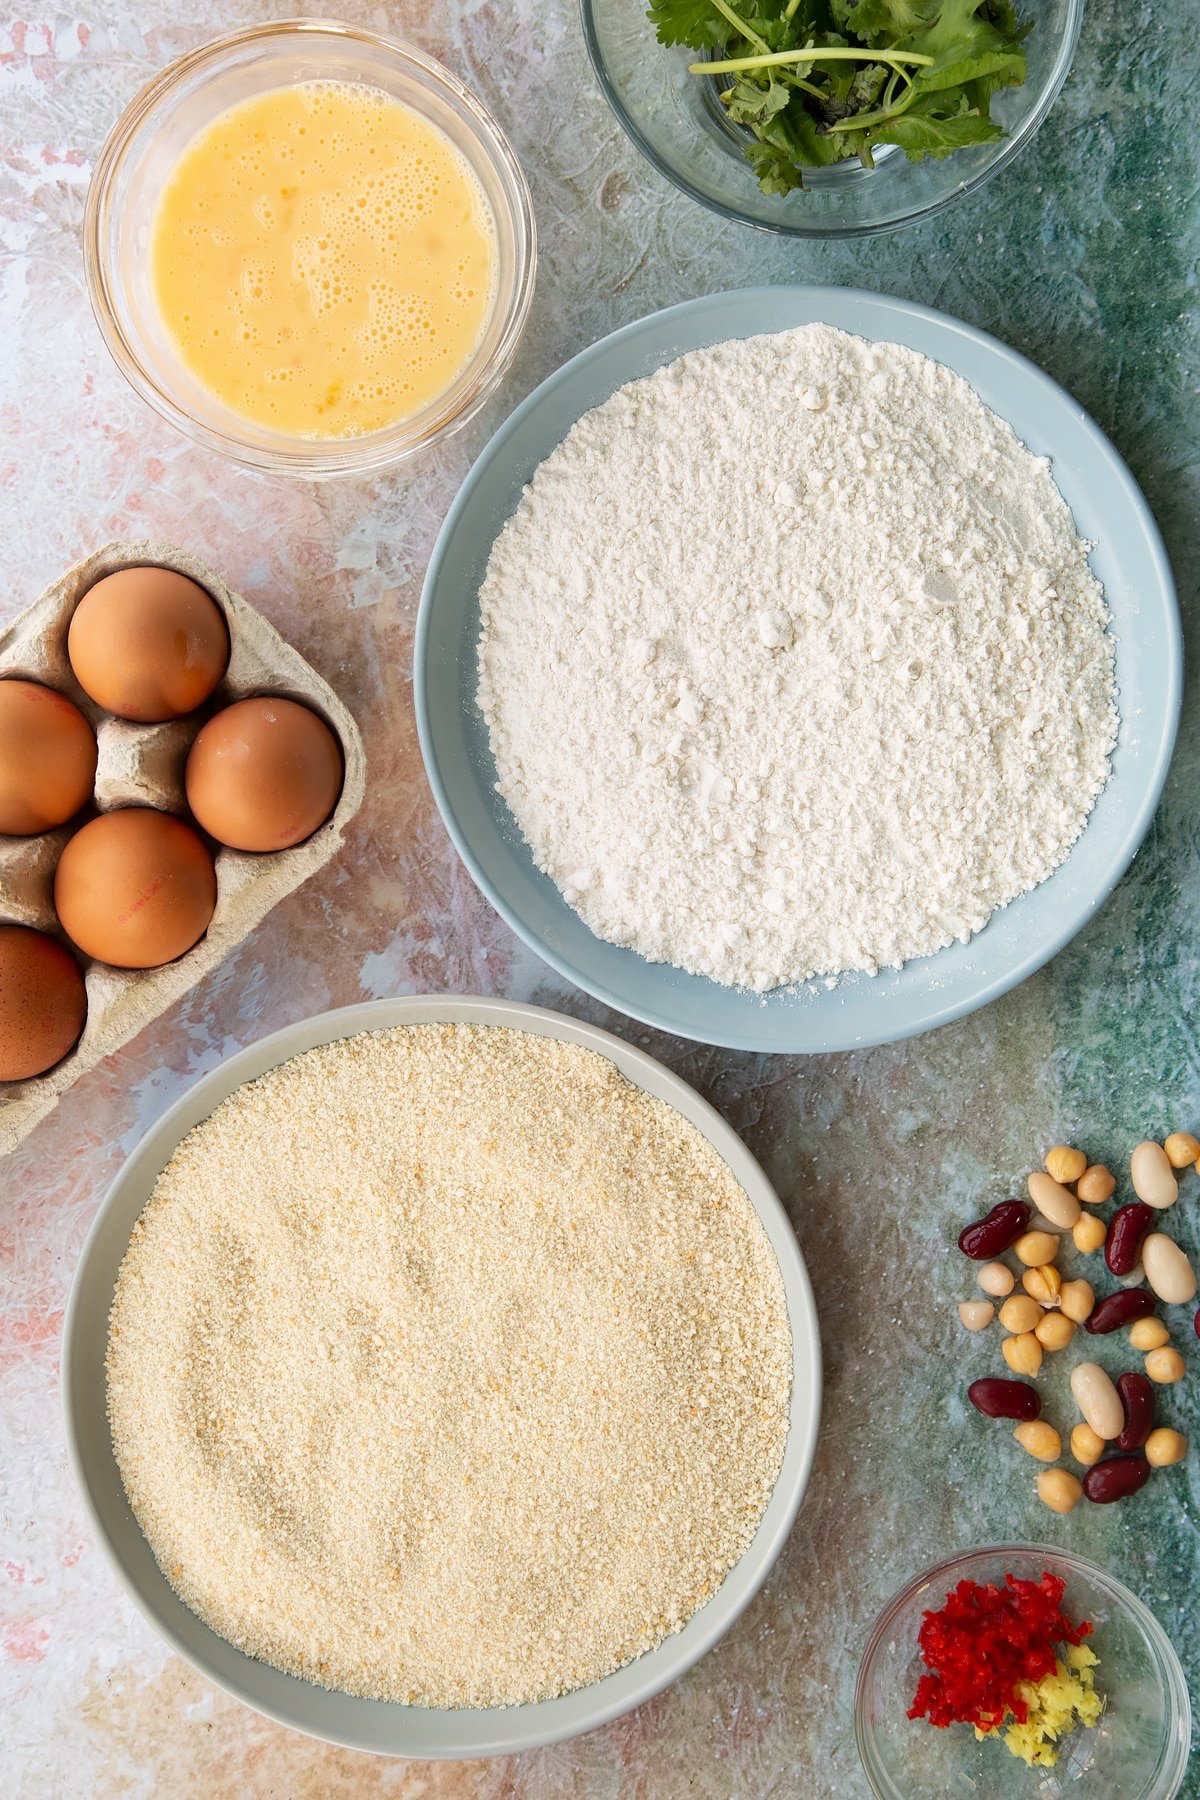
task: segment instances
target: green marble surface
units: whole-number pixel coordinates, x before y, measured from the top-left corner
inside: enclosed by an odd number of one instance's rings
[[[1118,1572],[1153,1608],[1181,1652],[1198,1695],[1197,1459],[1160,1477],[1132,1504],[1053,1517],[1033,1497],[1032,1467],[1001,1426],[989,1427],[964,1404],[966,1382],[999,1364],[998,1342],[965,1341],[953,1311],[972,1283],[953,1242],[962,1223],[1012,1191],[1049,1143],[1067,1139],[1120,1168],[1137,1138],[1200,1124],[1200,754],[1193,640],[1180,749],[1150,838],[1114,897],[1074,943],[1026,985],[972,1018],[896,1047],[810,1060],[735,1055],[641,1032],[560,983],[505,932],[455,861],[420,773],[412,714],[410,645],[421,576],[439,522],[471,459],[515,402],[563,359],[608,330],[665,304],[739,284],[817,281],[863,286],[939,306],[1017,346],[1076,394],[1129,460],[1165,532],[1189,629],[1197,618],[1196,94],[1200,16],[1182,7],[1090,0],[1074,72],[1032,149],[981,191],[924,225],[859,243],[797,244],[729,225],[686,200],[641,162],[594,88],[572,0],[419,0],[341,5],[344,17],[413,37],[480,89],[511,134],[534,190],[543,255],[532,321],[512,373],[486,412],[437,456],[391,481],[301,489],[232,471],[185,445],[124,389],[92,330],[79,270],[79,234],[87,170],[117,109],[164,62],[216,32],[273,12],[258,0],[102,0],[86,20],[0,28],[3,465],[0,495],[11,586],[0,610],[13,612],[76,556],[110,535],[158,534],[200,548],[338,685],[364,726],[373,788],[343,857],[273,913],[210,981],[76,1087],[0,1171],[1,1363],[6,1483],[0,1767],[13,1794],[555,1796],[632,1800],[863,1800],[850,1716],[857,1657],[876,1609],[916,1568],[956,1549],[1017,1536],[1070,1546]],[[57,1414],[57,1333],[75,1254],[109,1177],[140,1132],[205,1067],[286,1020],[366,995],[441,988],[501,991],[584,1014],[645,1044],[708,1095],[757,1153],[786,1202],[815,1281],[827,1368],[819,1458],[798,1524],[765,1591],[727,1639],[682,1682],[636,1715],[584,1740],[502,1764],[404,1767],[321,1747],[267,1725],[212,1691],[160,1646],[127,1604],[91,1541],[67,1474]],[[1200,1252],[1199,1185],[1192,1176],[1170,1226]],[[1197,1424],[1196,1375],[1163,1398],[1163,1413],[1186,1429]],[[1047,1411],[1068,1419],[1056,1373]],[[1200,1343],[1176,1335],[1200,1370]]]

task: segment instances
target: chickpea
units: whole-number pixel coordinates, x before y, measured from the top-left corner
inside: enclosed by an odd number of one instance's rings
[[[1072,1511],[1082,1496],[1082,1485],[1078,1478],[1065,1469],[1057,1467],[1040,1472],[1037,1478],[1036,1487],[1038,1496],[1049,1509],[1060,1514],[1066,1514]]]
[[[1166,1467],[1182,1461],[1187,1454],[1188,1444],[1186,1438],[1175,1430],[1160,1426],[1151,1432],[1144,1447],[1144,1454],[1153,1467]]]
[[[1061,1240],[1057,1234],[1039,1230],[1034,1230],[1025,1233],[1016,1240],[1012,1247],[1019,1260],[1027,1266],[1034,1267],[1053,1262],[1058,1252]]]
[[[1026,1294],[1011,1296],[1000,1309],[1000,1323],[1005,1330],[1015,1335],[1032,1332],[1043,1316],[1042,1310],[1034,1299]]]
[[[1085,1254],[1091,1253],[1102,1247],[1107,1236],[1105,1222],[1093,1214],[1084,1214],[1076,1223],[1072,1229],[1073,1239],[1076,1249]]]
[[[1083,1152],[1075,1148],[1059,1145],[1051,1149],[1045,1157],[1044,1168],[1052,1179],[1064,1185],[1077,1181],[1087,1170],[1087,1159]]]
[[[1080,1278],[1063,1283],[1060,1292],[1060,1303],[1063,1314],[1077,1324],[1085,1322],[1094,1309],[1095,1301],[1093,1289],[1087,1281]]]
[[[1181,1169],[1196,1163],[1200,1156],[1200,1141],[1193,1134],[1184,1132],[1174,1132],[1167,1137],[1163,1146],[1168,1159],[1174,1169]]]
[[[1027,1269],[1022,1278],[1022,1285],[1028,1295],[1044,1307],[1056,1306],[1059,1302],[1062,1283],[1056,1267],[1052,1264],[1045,1264],[1038,1267]]]
[[[1072,1429],[1070,1442],[1073,1457],[1084,1466],[1091,1466],[1099,1460],[1106,1448],[1106,1442],[1085,1422],[1081,1422]]]
[[[1158,1384],[1168,1385],[1181,1380],[1185,1372],[1184,1358],[1176,1348],[1164,1346],[1153,1350],[1147,1354],[1144,1360],[1145,1371],[1150,1380]]]
[[[1148,1317],[1136,1321],[1129,1330],[1129,1342],[1134,1349],[1144,1352],[1155,1350],[1169,1343],[1169,1332],[1164,1322],[1159,1317]]]
[[[1013,1437],[1034,1458],[1043,1462],[1055,1462],[1061,1453],[1061,1440],[1058,1431],[1043,1419],[1020,1423],[1014,1428]]]
[[[977,1332],[986,1328],[991,1322],[995,1314],[995,1308],[993,1302],[982,1300],[961,1302],[958,1307],[958,1313],[961,1323],[969,1332]]]
[[[1012,1371],[1019,1375],[1035,1375],[1041,1367],[1043,1359],[1043,1347],[1031,1330],[1007,1338],[1003,1341],[1002,1350],[1005,1360]]]
[[[1076,1329],[1075,1323],[1059,1311],[1045,1313],[1041,1321],[1035,1328],[1035,1335],[1044,1350],[1052,1353],[1062,1350],[1071,1340]]]
[[[1101,1205],[1111,1198],[1116,1188],[1116,1178],[1105,1165],[1091,1165],[1079,1178],[1076,1188],[1077,1197],[1084,1203],[1092,1206]]]
[[[979,1271],[976,1278],[979,1286],[984,1292],[996,1298],[1002,1298],[1011,1293],[1015,1284],[1015,1277],[1011,1269],[1000,1261],[986,1263]]]

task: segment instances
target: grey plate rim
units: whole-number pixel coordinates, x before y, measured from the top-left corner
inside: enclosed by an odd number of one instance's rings
[[[413,656],[414,704],[423,763],[441,818],[459,855],[480,891],[514,933],[558,974],[613,1009],[670,1034],[731,1049],[763,1053],[814,1054],[873,1047],[917,1035],[970,1014],[1014,988],[1047,963],[1079,933],[1125,875],[1150,826],[1167,779],[1182,707],[1182,629],[1174,580],[1157,522],[1124,459],[1082,406],[1031,359],[983,330],[919,303],[858,288],[813,284],[782,284],[714,292],[647,314],[596,340],[555,369],[523,399],[479,452],[442,523],[427,567],[417,616]],[[625,992],[582,971],[531,928],[489,878],[451,803],[441,768],[429,698],[429,670],[441,573],[458,532],[469,528],[474,492],[518,431],[573,376],[613,350],[628,350],[648,335],[669,335],[675,325],[741,306],[767,305],[796,313],[789,323],[712,333],[704,343],[817,321],[854,331],[844,316],[848,310],[880,314],[883,320],[908,320],[938,334],[948,353],[925,352],[955,370],[954,343],[966,342],[1042,389],[1055,407],[1066,411],[1117,484],[1145,540],[1147,592],[1162,608],[1161,724],[1152,750],[1152,768],[1096,886],[1072,900],[1029,949],[952,1001],[931,1003],[900,1020],[870,1031],[839,1030],[835,1014],[815,1032],[805,1031],[805,1014],[796,1011],[796,1041],[727,1026],[702,1031],[641,999],[636,977]],[[1037,896],[1064,873],[1095,823],[1095,811],[1065,862],[1046,881],[996,914],[970,942],[977,947],[994,921]],[[643,969],[655,969],[634,952],[608,944],[605,949]],[[985,398],[1025,442],[1022,423]],[[906,964],[905,969],[934,964],[957,948]],[[1115,769],[1104,794],[1115,790],[1120,776]],[[646,372],[630,366],[625,381]],[[684,352],[676,348],[656,366]]]
[[[188,1088],[143,1134],[107,1190],[80,1251],[67,1302],[61,1356],[62,1404],[70,1468],[96,1540],[125,1593],[159,1636],[213,1685],[272,1721],[347,1749],[407,1758],[455,1759],[514,1754],[542,1747],[602,1726],[648,1700],[682,1676],[728,1631],[765,1582],[788,1537],[806,1489],[815,1453],[821,1410],[821,1350],[815,1302],[803,1256],[782,1203],[756,1159],[725,1119],[685,1081],[655,1058],[600,1027],[539,1006],[492,997],[433,994],[367,1001],[299,1019],[218,1063]],[[671,1104],[702,1132],[743,1187],[779,1262],[793,1343],[793,1378],[787,1439],[780,1474],[754,1540],[713,1597],[680,1632],[599,1683],[529,1707],[440,1710],[367,1700],[321,1688],[245,1656],[199,1620],[168,1587],[128,1506],[113,1457],[106,1412],[104,1362],[108,1315],[117,1268],[154,1180],[181,1138],[234,1089],[303,1050],[361,1032],[417,1023],[473,1023],[512,1027],[583,1046],[609,1059],[633,1084]]]

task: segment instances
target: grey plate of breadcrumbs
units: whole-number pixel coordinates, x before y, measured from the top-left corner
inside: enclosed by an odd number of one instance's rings
[[[340,1741],[407,1754],[480,1754],[580,1731],[654,1692],[706,1649],[760,1584],[795,1514],[816,1430],[817,1353],[811,1296],[784,1214],[746,1150],[704,1102],[651,1059],[587,1025],[507,1002],[408,1000],[350,1009],[277,1035],[202,1081],[130,1160],[100,1216],[123,1211],[100,1253],[90,1239],[80,1266],[65,1364],[76,1465],[109,1549],[151,1617],[225,1666],[205,1671],[272,1715]],[[106,1379],[79,1366],[107,1311]],[[107,1407],[107,1469],[94,1426]],[[458,1722],[437,1744],[428,1721]],[[112,1521],[113,1475],[125,1522]]]

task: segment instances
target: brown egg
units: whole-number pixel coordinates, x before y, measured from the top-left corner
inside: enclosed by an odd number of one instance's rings
[[[24,1080],[42,1073],[66,1056],[83,1029],[87,1008],[84,978],[78,963],[67,948],[43,932],[17,925],[0,925],[0,1081]]]
[[[33,835],[61,825],[75,815],[91,796],[97,761],[97,746],[93,730],[81,711],[61,693],[31,681],[13,679],[0,681],[0,834]]]
[[[204,704],[222,678],[229,660],[229,636],[223,614],[204,588],[176,572],[158,567],[138,567],[121,570],[97,582],[77,605],[69,627],[68,652],[74,674],[87,694],[100,706],[120,717],[141,722],[156,722],[178,717]]]
[[[187,760],[185,779],[188,804],[202,827],[223,844],[245,851],[266,852],[291,847],[311,835],[332,812],[340,791],[343,773],[340,745],[328,726],[308,708],[287,699],[260,697],[238,702],[215,715],[198,733]]]
[[[60,922],[72,941],[91,958],[123,968],[152,968],[175,959],[191,948],[206,931],[215,907],[217,887],[212,855],[191,826],[172,816],[149,808],[128,808],[93,819],[68,841],[55,872],[54,899]]]

